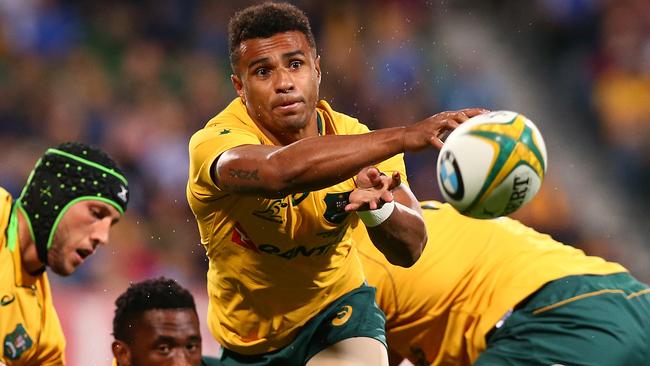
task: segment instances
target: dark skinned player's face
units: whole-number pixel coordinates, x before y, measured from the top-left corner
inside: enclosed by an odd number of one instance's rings
[[[201,362],[201,340],[199,322],[196,312],[192,309],[155,309],[146,311],[133,325],[130,345],[120,341],[113,342],[113,352],[119,366],[199,366]]]
[[[315,121],[315,107],[318,100],[319,86],[321,74],[319,60],[314,49],[311,48],[306,36],[302,32],[292,31],[275,34],[268,38],[256,38],[243,41],[239,48],[239,58],[235,66],[237,75],[233,75],[231,79],[237,92],[244,101],[249,114],[258,122],[275,135],[298,133],[308,125],[310,121]]]

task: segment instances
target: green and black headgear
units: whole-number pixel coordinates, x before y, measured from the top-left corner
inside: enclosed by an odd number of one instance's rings
[[[58,223],[70,206],[77,202],[85,200],[99,200],[114,206],[122,215],[126,209],[129,197],[128,182],[113,160],[103,151],[84,144],[76,143],[65,143],[47,150],[44,155],[36,164],[16,204],[23,212],[27,218],[28,224],[35,243],[40,261],[47,265],[47,252],[51,245]]]

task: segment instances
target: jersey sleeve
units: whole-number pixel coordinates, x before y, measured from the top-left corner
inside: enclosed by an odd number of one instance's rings
[[[221,154],[230,149],[238,146],[252,144],[261,144],[259,137],[250,129],[244,125],[239,126],[231,124],[216,124],[200,130],[193,135],[190,141],[189,148],[189,189],[196,198],[205,200],[212,196],[220,191],[213,181],[211,174],[211,167],[216,160]]]

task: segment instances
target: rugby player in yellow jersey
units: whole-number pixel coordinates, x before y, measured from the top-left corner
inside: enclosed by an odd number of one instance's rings
[[[621,265],[586,255],[582,251],[556,241],[512,219],[477,220],[460,215],[450,205],[428,200],[422,204],[423,215],[429,236],[428,242],[418,262],[408,269],[393,266],[374,247],[361,226],[352,234],[359,242],[359,252],[369,284],[377,287],[377,302],[386,315],[387,340],[391,353],[391,365],[398,365],[405,357],[417,366],[434,365],[526,365],[590,365],[625,366],[650,365],[650,289],[633,278]]]
[[[0,229],[3,234],[0,240],[0,339],[3,345],[0,363],[9,366],[37,366],[64,365],[65,339],[52,300],[46,268],[61,276],[69,275],[101,246],[108,243],[110,227],[117,222],[126,208],[128,197],[128,183],[112,159],[102,151],[80,143],[65,143],[46,151],[34,168],[19,198],[14,201],[6,190],[0,188]]]
[[[359,217],[368,228],[373,241],[393,264],[410,267],[419,257],[426,235],[417,201],[407,186],[402,152],[441,146],[440,135],[485,110],[477,109],[441,113],[409,126],[372,131],[355,119],[335,111],[324,101],[318,99],[321,74],[320,61],[308,20],[302,11],[289,4],[267,3],[247,8],[234,15],[229,24],[230,59],[233,70],[232,83],[239,96],[191,138],[189,146],[190,164],[187,198],[198,224],[202,242],[209,258],[208,283],[209,304],[207,325],[224,350],[221,360],[225,365],[387,365],[383,315],[374,302],[374,290],[364,284],[364,278],[351,234],[351,228],[359,224]],[[381,177],[377,168],[388,175]]]

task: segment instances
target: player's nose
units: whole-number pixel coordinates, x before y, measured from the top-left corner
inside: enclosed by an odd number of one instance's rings
[[[109,238],[109,234],[111,226],[111,221],[110,217],[107,217],[95,223],[92,231],[91,232],[91,240],[95,246],[100,245],[104,245],[108,244]]]
[[[277,93],[288,93],[294,89],[294,83],[293,78],[291,74],[288,70],[280,68],[275,73],[275,89]]]
[[[198,363],[193,361],[192,357],[186,352],[176,352],[173,358],[173,361],[170,366],[199,366],[200,364],[200,360]]]

